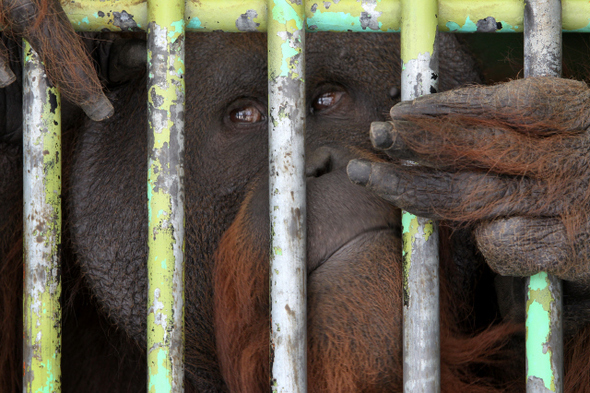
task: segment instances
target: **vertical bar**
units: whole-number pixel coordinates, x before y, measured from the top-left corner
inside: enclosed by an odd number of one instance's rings
[[[306,364],[306,281],[307,277],[306,258],[306,189],[304,165],[305,121],[306,112],[304,75],[305,67],[304,47],[305,43],[304,6],[302,1],[290,0],[268,0],[269,120],[269,198],[271,232],[270,267],[271,324],[270,347],[271,388],[273,392],[286,392],[290,393],[305,392],[307,383]]]
[[[438,228],[436,222],[402,211],[403,242],[403,277],[404,291],[403,366],[404,392],[440,392],[440,338],[439,315]],[[436,0],[402,0],[401,39],[401,51],[402,67],[401,90],[402,100],[411,100],[423,95],[437,92],[438,82],[438,58],[436,47],[438,6]]]
[[[558,278],[543,272],[527,278],[526,313],[526,387],[527,393],[546,392],[563,392],[563,334],[561,314],[562,310],[562,282]],[[562,9],[560,0],[529,0],[525,2],[524,25],[524,33],[525,77],[544,76],[561,76],[562,68]]]
[[[24,45],[23,126],[24,222],[24,294],[23,305],[24,334],[23,353],[24,363],[23,392],[61,392],[61,308],[60,304],[61,286],[60,264],[61,232],[61,110],[60,95],[56,88],[50,87],[43,67],[36,53],[25,40]]]
[[[148,5],[148,213],[148,312],[147,316],[148,368],[148,389],[149,393],[184,392],[183,378],[184,368],[184,182],[184,107],[185,99],[184,60],[185,23],[184,16],[185,5],[183,0],[171,0],[167,1],[149,0]]]

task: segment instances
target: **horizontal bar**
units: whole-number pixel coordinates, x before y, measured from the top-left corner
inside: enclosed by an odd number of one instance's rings
[[[341,0],[337,2],[331,1],[306,2],[305,9],[307,31],[358,32],[399,32],[401,21],[401,0],[362,1],[352,0]],[[439,31],[448,31],[462,33],[477,32],[523,32],[524,0],[439,0],[438,19]],[[267,28],[267,9],[265,0],[223,0],[186,0],[186,30],[193,32],[223,31],[228,32],[265,32]],[[61,3],[77,31],[145,31],[147,22],[147,2],[135,0],[75,0]],[[568,32],[590,32],[590,2],[582,0],[563,0],[563,31]]]

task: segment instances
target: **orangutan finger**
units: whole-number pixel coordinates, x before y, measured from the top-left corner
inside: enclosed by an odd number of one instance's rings
[[[385,152],[392,158],[412,161],[428,167],[433,167],[445,170],[450,168],[466,170],[483,170],[501,174],[524,176],[541,179],[556,173],[562,173],[567,176],[563,168],[567,171],[578,172],[585,159],[588,144],[586,135],[570,134],[554,135],[549,137],[533,138],[499,125],[495,127],[477,122],[473,123],[467,119],[431,118],[414,119],[410,120],[396,120],[389,122],[375,122],[371,124],[370,137],[374,147]]]
[[[26,39],[37,52],[44,63],[49,77],[52,83],[59,86],[64,97],[81,107],[90,118],[97,121],[110,117],[114,113],[114,109],[102,91],[102,88],[90,59],[83,46],[81,40],[75,33],[59,2],[55,0],[44,2],[37,0],[15,0],[10,2],[3,1],[5,18],[9,27],[15,35],[21,36]]]
[[[426,121],[418,121],[396,120],[389,122],[372,122],[370,129],[370,137],[373,147],[386,153],[392,158],[414,161],[423,165],[440,168],[459,165],[468,166],[469,161],[467,152],[484,148],[489,149],[496,146],[500,151],[508,151],[515,146],[520,147],[523,141],[523,136],[516,134],[512,134],[501,128],[497,129],[479,125],[459,124],[443,119],[430,119]],[[475,167],[481,167],[481,163],[477,163]]]
[[[489,174],[481,172],[464,172],[450,173],[419,166],[404,166],[360,160],[353,160],[348,164],[347,171],[350,180],[355,183],[364,186],[384,199],[403,209],[419,216],[436,219],[445,219],[461,221],[479,219],[491,219],[503,216],[526,215],[557,215],[563,209],[563,202],[542,203],[546,191],[543,183],[526,178],[517,179],[512,177]]]
[[[16,76],[12,71],[10,67],[10,63],[9,58],[8,51],[2,40],[0,38],[0,88],[4,88],[12,83],[16,80]]]
[[[398,133],[394,128],[394,124],[391,122],[372,122],[370,128],[370,139],[374,148],[383,151],[393,158],[409,160],[422,163],[420,157],[407,147],[406,143],[400,138]],[[397,123],[401,125],[402,120]]]
[[[586,130],[590,127],[590,117],[588,110],[590,106],[590,90],[584,82],[551,77],[537,77],[518,80],[491,86],[473,86],[421,97],[412,101],[401,102],[392,108],[390,112],[392,119],[406,119],[415,117],[454,116],[460,115],[482,119],[499,121],[517,129],[522,128],[529,132],[528,127],[543,123],[543,127],[535,127],[534,133],[542,134],[553,133],[557,130],[561,131]]]
[[[396,120],[389,122],[372,122],[370,130],[370,137],[372,144],[375,149],[384,151],[390,157],[396,159],[409,160],[422,165],[442,169],[453,167],[472,168],[487,168],[496,167],[496,163],[492,162],[487,165],[481,160],[486,155],[482,152],[490,152],[496,162],[503,154],[518,148],[524,152],[518,155],[520,159],[534,154],[523,141],[523,135],[507,132],[502,129],[495,129],[478,125],[455,124],[443,119],[430,119],[426,121],[417,121]]]
[[[590,272],[585,258],[576,258],[575,250],[568,238],[565,227],[561,220],[554,218],[513,217],[480,224],[475,230],[475,236],[479,249],[492,269],[503,276],[528,276],[543,271],[553,274],[562,279],[577,282],[588,282],[590,278]]]

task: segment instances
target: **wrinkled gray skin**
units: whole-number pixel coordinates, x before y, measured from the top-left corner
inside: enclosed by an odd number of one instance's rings
[[[115,116],[101,123],[86,121],[76,131],[71,155],[73,163],[65,176],[69,185],[66,197],[69,242],[65,243],[79,263],[84,285],[89,287],[92,299],[87,302],[85,311],[66,318],[64,333],[64,359],[84,359],[74,366],[76,377],[64,370],[64,389],[75,391],[105,390],[99,378],[115,381],[109,391],[143,390],[145,384],[142,349],[145,343],[146,277],[146,157],[145,77],[135,72],[127,74],[118,69],[112,78],[109,96],[115,107]],[[261,34],[214,34],[188,35],[186,47],[187,90],[186,135],[186,365],[188,390],[222,391],[226,389],[217,359],[212,306],[212,258],[220,238],[232,222],[248,190],[260,197],[250,208],[254,213],[262,234],[267,233],[265,197],[267,165],[267,95],[266,36]],[[323,281],[338,278],[338,268],[325,278],[312,274],[324,260],[353,238],[375,228],[383,229],[393,242],[398,237],[397,209],[345,179],[344,170],[350,158],[369,158],[373,149],[367,132],[372,121],[386,121],[391,106],[398,100],[400,66],[397,34],[326,34],[316,33],[307,35],[307,154],[309,182],[319,183],[309,188],[309,220],[310,298],[319,297]],[[473,61],[452,36],[442,36],[440,88],[446,90],[479,80]],[[470,248],[455,259],[460,271],[455,281],[469,287],[474,268],[466,259],[474,257]],[[118,328],[117,332],[106,328],[107,338],[97,329],[87,329],[88,337],[80,336],[77,327],[88,321],[103,320],[105,315]],[[252,107],[263,115],[258,122],[242,123],[232,121],[232,112]],[[0,162],[17,159],[20,155],[7,141],[0,146]],[[106,369],[114,372],[108,377],[95,372],[97,363],[86,360],[85,353],[95,353]],[[18,165],[0,173],[0,185],[18,178]],[[336,93],[333,105],[318,105],[318,99],[328,93]],[[399,327],[376,324],[378,332],[391,329],[399,334]],[[367,281],[368,291],[379,291],[379,284]],[[82,338],[94,343],[78,348],[77,344]],[[482,313],[485,321],[494,317],[495,311]],[[492,246],[485,255],[494,260],[495,251]],[[127,49],[118,46],[118,56],[124,57]],[[77,332],[76,340],[68,338],[68,332]],[[338,179],[323,181],[331,172]],[[456,242],[467,247],[473,243],[466,240]],[[100,72],[109,81],[109,68]],[[18,98],[4,95],[7,104]],[[13,137],[13,128],[0,133]],[[469,236],[467,231],[458,231],[459,236]],[[512,311],[509,301],[504,314]],[[125,352],[128,357],[115,359]],[[101,57],[100,64],[110,64]],[[509,266],[503,273],[512,274]]]

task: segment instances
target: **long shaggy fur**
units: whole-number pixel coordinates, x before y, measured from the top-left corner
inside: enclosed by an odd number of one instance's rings
[[[215,317],[218,352],[224,378],[231,392],[245,392],[264,391],[269,384],[268,254],[264,239],[258,239],[249,228],[249,219],[246,209],[242,208],[235,222],[223,237],[217,254],[215,280]],[[513,370],[515,352],[510,346],[515,334],[522,331],[522,327],[509,323],[494,325],[476,334],[464,333],[461,328],[466,310],[460,299],[453,298],[451,286],[444,274],[441,280],[441,346],[443,392],[462,392],[485,393],[522,390],[521,373]],[[308,386],[311,391],[360,392],[357,379],[360,375],[364,386],[374,386],[365,391],[401,391],[402,368],[400,331],[395,331],[392,323],[392,331],[383,333],[398,343],[398,347],[392,346],[390,356],[379,359],[371,358],[371,347],[355,348],[341,332],[328,330],[324,332],[334,349],[334,355],[325,355],[315,347],[330,351],[330,347],[313,341],[315,335],[308,332]],[[371,306],[372,302],[359,297],[353,284],[349,289],[355,301],[351,302],[350,309],[358,311]],[[390,262],[397,275],[397,297],[401,292],[401,273],[400,260],[394,257]],[[336,311],[330,314],[334,325],[338,327],[338,319],[342,314]],[[395,379],[383,380],[383,375],[391,372],[390,366],[394,371]],[[401,308],[393,310],[395,319],[401,317]],[[394,256],[398,250],[393,246],[389,253]],[[402,304],[391,298],[391,304]],[[379,255],[387,255],[383,250],[379,250]],[[354,322],[363,325],[363,319]],[[316,357],[324,360],[315,362]]]
[[[0,23],[8,28],[6,32],[15,36],[22,36],[28,40],[38,52],[45,65],[47,72],[52,83],[60,88],[64,97],[74,103],[81,105],[102,94],[102,87],[90,58],[79,36],[75,33],[71,24],[57,0],[41,0],[19,1],[14,0],[0,2]],[[35,10],[34,15],[25,22],[17,21],[14,14],[21,12],[23,5]]]

